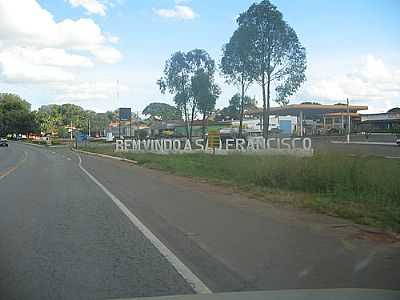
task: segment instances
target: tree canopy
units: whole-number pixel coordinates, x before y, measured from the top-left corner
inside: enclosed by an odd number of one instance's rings
[[[248,28],[243,26],[238,28],[233,34],[228,43],[223,47],[223,56],[221,60],[221,70],[225,77],[227,82],[235,85],[240,88],[241,93],[237,107],[239,108],[237,112],[230,111],[230,114],[233,114],[240,119],[239,132],[239,137],[242,137],[243,115],[245,107],[245,93],[256,77],[255,71],[256,69],[254,65],[255,60],[252,56],[251,42],[252,38],[252,31],[248,30]]]
[[[76,105],[67,103],[61,105],[53,104],[41,106],[36,113],[36,119],[40,127],[40,131],[46,134],[56,134],[60,137],[67,137],[68,135],[67,127],[73,126],[83,132],[88,133],[89,131],[89,122],[90,124],[90,129],[91,133],[102,134],[109,124],[113,119],[113,114],[109,112],[103,113],[98,113],[89,110],[85,110],[81,107]]]
[[[215,62],[205,50],[199,49],[195,49],[185,53],[180,51],[173,54],[170,59],[167,60],[164,71],[164,76],[159,80],[157,82],[162,93],[168,92],[174,95],[174,101],[177,107],[183,114],[186,125],[186,137],[191,140],[193,123],[199,108],[198,103],[199,98],[194,95],[193,90],[193,83],[199,80],[199,74],[205,74],[209,77],[208,81],[213,83],[213,78],[215,71]]]
[[[262,88],[263,102],[263,123],[264,137],[268,137],[271,91],[271,87],[275,87],[275,101],[282,105],[286,105],[290,96],[294,94],[305,80],[306,60],[305,48],[301,44],[295,31],[284,21],[282,13],[268,0],[264,0],[251,6],[248,10],[240,15],[237,21],[240,28],[249,34],[251,47],[251,57],[253,62],[254,72],[254,80],[260,84]]]
[[[237,94],[233,95],[231,99],[229,101],[229,105],[218,111],[217,111],[216,115],[216,119],[219,120],[225,120],[236,119],[236,120],[240,118],[241,110],[241,96],[238,92]],[[250,97],[246,95],[243,102],[244,104],[244,111],[257,108],[256,107],[256,99]]]
[[[14,94],[4,93],[0,93],[0,136],[11,134],[25,134],[36,130],[36,125],[34,115],[30,112],[31,105],[26,101],[19,96]]]
[[[150,104],[143,110],[142,114],[148,116],[155,119],[163,120],[178,120],[182,118],[182,114],[180,110],[179,110],[175,107],[165,103],[154,102]]]

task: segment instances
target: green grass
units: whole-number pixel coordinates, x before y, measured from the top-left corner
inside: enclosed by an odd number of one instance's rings
[[[115,155],[138,161],[141,166],[158,169],[180,175],[206,179],[214,183],[221,183],[236,187],[245,192],[250,193],[261,200],[278,202],[293,206],[310,208],[321,213],[347,218],[361,224],[371,225],[395,232],[400,232],[400,161],[374,157],[364,157],[360,158],[341,155],[323,154],[308,158],[300,158],[289,156],[257,156],[235,154],[224,156],[217,156],[202,154],[160,155],[147,153],[113,153],[110,148],[98,147],[83,149],[89,151]]]

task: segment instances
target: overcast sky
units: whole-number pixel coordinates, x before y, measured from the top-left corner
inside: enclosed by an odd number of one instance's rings
[[[237,16],[255,1],[240,0],[0,0],[0,92],[13,92],[21,95],[36,108],[44,104],[69,102],[100,112],[121,106],[130,107],[135,111],[141,111],[149,102],[162,101],[171,103],[172,95],[161,95],[155,83],[162,74],[165,61],[174,52],[179,50],[188,51],[195,48],[206,49],[218,63],[220,61],[222,45],[227,42],[235,29]],[[307,51],[307,81],[290,102],[315,101],[326,103],[344,102],[347,96],[353,104],[368,104],[371,112],[383,112],[400,104],[400,0],[276,0],[272,1],[282,12],[286,21],[294,28]],[[225,106],[232,94],[236,92],[235,88],[224,84],[224,80],[218,75],[217,80],[223,92],[217,103],[218,107]],[[255,85],[248,92],[261,101],[259,86]]]

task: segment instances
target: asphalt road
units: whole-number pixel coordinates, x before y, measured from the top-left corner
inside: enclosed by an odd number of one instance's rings
[[[139,232],[110,200],[77,166],[75,158],[68,158],[56,152],[12,143],[8,149],[0,149],[0,164],[1,168],[17,164],[26,152],[28,158],[12,173],[0,180],[0,299],[100,299],[193,293],[188,285],[143,235]]]
[[[81,155],[82,166],[87,173],[80,168],[78,155],[66,149],[48,149],[12,143],[9,148],[0,149],[0,299],[105,299],[195,293],[184,274],[178,272],[148,237],[140,230],[117,204],[119,200],[127,211],[133,214],[194,274],[213,292],[269,289],[324,288],[336,288],[343,287],[400,289],[400,242],[384,242],[380,235],[367,232],[345,221],[290,209],[279,208],[248,198],[228,189],[141,168],[127,163],[89,156]],[[94,182],[94,177],[104,189]],[[366,239],[362,236],[373,236]]]
[[[372,144],[341,144],[331,143],[334,141],[345,142],[347,138],[342,136],[334,137],[324,136],[318,137],[311,137],[314,149],[318,152],[333,153],[345,154],[363,156],[369,156],[371,155],[390,158],[400,159],[400,147],[396,145],[387,145],[373,144],[376,143],[390,143],[394,144],[396,139],[394,135],[372,134],[367,140],[364,135],[351,135],[351,142],[360,142],[365,143],[369,142]]]

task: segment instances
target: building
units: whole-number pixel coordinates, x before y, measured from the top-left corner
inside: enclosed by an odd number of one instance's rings
[[[112,121],[109,125],[108,129],[108,133],[111,133],[113,137],[120,137],[118,136],[127,137],[132,137],[136,136],[139,130],[142,131],[147,131],[147,135],[150,135],[150,128],[145,124],[141,121],[136,120],[132,120],[132,122],[128,121]]]
[[[342,133],[347,132],[349,115],[350,115],[351,128],[354,131],[359,129],[361,122],[361,116],[359,112],[364,110],[368,110],[368,106],[360,106],[350,105],[348,108],[346,104],[325,105],[319,104],[294,104],[281,107],[271,107],[271,115],[281,117],[286,116],[297,117],[297,122],[291,119],[291,122],[298,124],[293,124],[293,127],[298,135],[314,135],[330,133]],[[262,109],[258,107],[257,112],[260,119],[262,122]],[[269,130],[273,130],[273,127],[270,121],[270,126]]]
[[[172,135],[176,137],[185,137],[187,128],[186,127],[186,123],[182,120],[170,120],[168,121],[162,121],[152,122],[151,128],[153,136],[159,136]],[[208,131],[214,131],[229,127],[232,127],[232,121],[214,121],[210,120],[206,123],[206,127]],[[203,133],[203,120],[194,120],[192,130],[192,136],[197,137],[201,137]]]
[[[292,135],[296,133],[297,129],[298,118],[295,116],[283,116],[271,115],[269,119],[269,130],[273,132],[278,132],[283,135]],[[262,120],[260,119],[243,119],[243,129],[256,130],[261,131],[262,127],[261,128]],[[237,120],[232,120],[232,127],[236,127],[239,128],[241,122]]]
[[[386,113],[370,114],[365,114],[361,115],[361,124],[363,131],[374,132],[398,132],[400,129],[400,108],[393,108]]]

